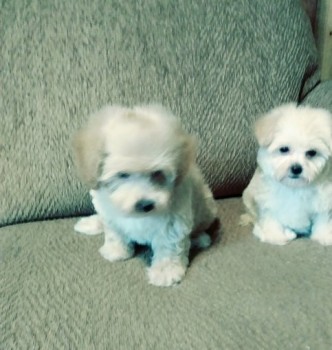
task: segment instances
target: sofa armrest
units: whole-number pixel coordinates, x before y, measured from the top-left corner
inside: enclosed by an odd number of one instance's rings
[[[332,80],[328,80],[320,83],[305,97],[301,103],[305,105],[309,105],[313,107],[317,107],[324,108],[328,110],[332,113]]]

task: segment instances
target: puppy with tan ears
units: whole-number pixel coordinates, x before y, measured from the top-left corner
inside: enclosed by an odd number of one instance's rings
[[[332,151],[332,116],[327,110],[312,108],[308,106],[297,106],[293,104],[288,104],[275,109],[257,121],[255,130],[259,146],[257,162],[258,167],[249,185],[243,193],[243,200],[248,213],[242,218],[246,221],[251,221],[254,225],[253,233],[263,242],[282,245],[294,239],[299,235],[304,235],[324,245],[332,245],[332,163],[331,159]]]
[[[134,256],[134,243],[151,246],[153,254],[152,262],[148,270],[148,277],[151,284],[159,286],[170,286],[180,282],[184,276],[188,265],[188,256],[192,238],[202,246],[207,247],[210,243],[210,237],[205,233],[215,222],[217,215],[216,203],[195,162],[195,154],[192,137],[185,133],[174,116],[161,106],[148,106],[129,108],[117,106],[108,106],[94,115],[86,127],[78,132],[74,141],[77,165],[82,178],[89,185],[93,204],[97,214],[89,217],[80,219],[75,227],[76,231],[86,234],[96,234],[104,232],[105,238],[104,244],[99,251],[104,258],[110,261],[124,260]]]

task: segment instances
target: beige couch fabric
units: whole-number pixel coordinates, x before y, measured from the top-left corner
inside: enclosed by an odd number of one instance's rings
[[[0,14],[0,74],[1,88],[0,111],[0,226],[25,221],[68,216],[92,212],[87,192],[77,178],[71,157],[70,140],[72,133],[84,123],[90,113],[107,103],[132,105],[152,102],[163,103],[182,119],[185,128],[199,138],[198,160],[207,179],[218,197],[240,194],[254,170],[255,144],[251,135],[252,124],[256,116],[283,102],[297,100],[307,78],[311,78],[310,86],[318,80],[315,76],[317,58],[309,21],[301,7],[300,1],[287,0],[275,2],[268,0],[240,1],[216,0],[207,2],[196,0],[188,2],[175,0],[139,1],[85,1],[13,0],[2,3]]]
[[[237,198],[219,201],[223,227],[223,234],[220,243],[194,257],[184,281],[176,288],[160,288],[148,285],[145,272],[146,262],[140,257],[113,264],[103,259],[97,251],[102,244],[102,236],[89,237],[77,235],[73,230],[75,219],[48,221],[11,226],[1,229],[0,242],[0,330],[0,348],[8,350],[38,349],[103,350],[161,350],[244,349],[248,350],[267,349],[271,350],[290,349],[329,349],[332,342],[332,308],[331,301],[332,279],[332,249],[305,239],[299,239],[284,247],[263,244],[254,238],[249,229],[238,226],[238,218],[242,211],[241,201]]]

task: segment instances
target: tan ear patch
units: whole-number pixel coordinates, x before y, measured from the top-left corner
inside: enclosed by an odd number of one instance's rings
[[[187,174],[190,167],[195,161],[196,157],[196,142],[195,138],[189,135],[183,135],[180,143],[179,150],[179,158],[178,171],[176,180],[176,184],[179,184]]]
[[[98,182],[98,178],[101,172],[101,168],[103,156],[103,142],[101,133],[99,128],[95,127],[91,127],[91,124],[89,128],[82,129],[75,134],[73,141],[73,145],[76,165],[80,176],[83,181],[91,188],[95,188]]]
[[[272,142],[274,134],[275,134],[276,123],[277,121],[275,117],[270,115],[268,115],[259,119],[255,124],[255,132],[256,138],[258,142],[261,147],[266,147]]]
[[[269,112],[256,121],[255,126],[255,135],[260,146],[261,147],[266,147],[271,144],[272,141],[277,130],[278,124],[281,118],[289,113],[292,113],[297,107],[295,103],[290,103],[288,104],[282,105],[274,109]]]

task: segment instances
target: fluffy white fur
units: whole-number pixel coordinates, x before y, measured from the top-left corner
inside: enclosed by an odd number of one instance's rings
[[[86,127],[78,132],[75,138],[74,146],[78,168],[83,179],[91,188],[90,192],[97,215],[80,219],[75,226],[76,231],[87,234],[98,234],[104,232],[105,236],[104,244],[99,251],[104,258],[110,261],[124,260],[134,256],[134,243],[151,246],[153,253],[152,263],[148,270],[148,277],[151,284],[159,286],[171,286],[181,281],[185,274],[188,264],[188,256],[191,238],[196,235],[198,244],[207,247],[210,243],[209,236],[202,233],[212,225],[216,218],[217,213],[215,201],[196,164],[193,139],[183,131],[175,117],[161,106],[148,106],[129,108],[117,106],[108,106],[94,115]]]
[[[282,245],[294,239],[299,235],[306,235],[324,245],[332,245],[332,169],[331,165],[332,145],[332,116],[328,111],[307,106],[297,106],[293,104],[287,104],[275,109],[257,121],[255,129],[259,147],[257,162],[258,166],[250,183],[243,194],[243,199],[247,212],[242,219],[246,223],[250,222],[254,224],[253,233],[262,241]]]

